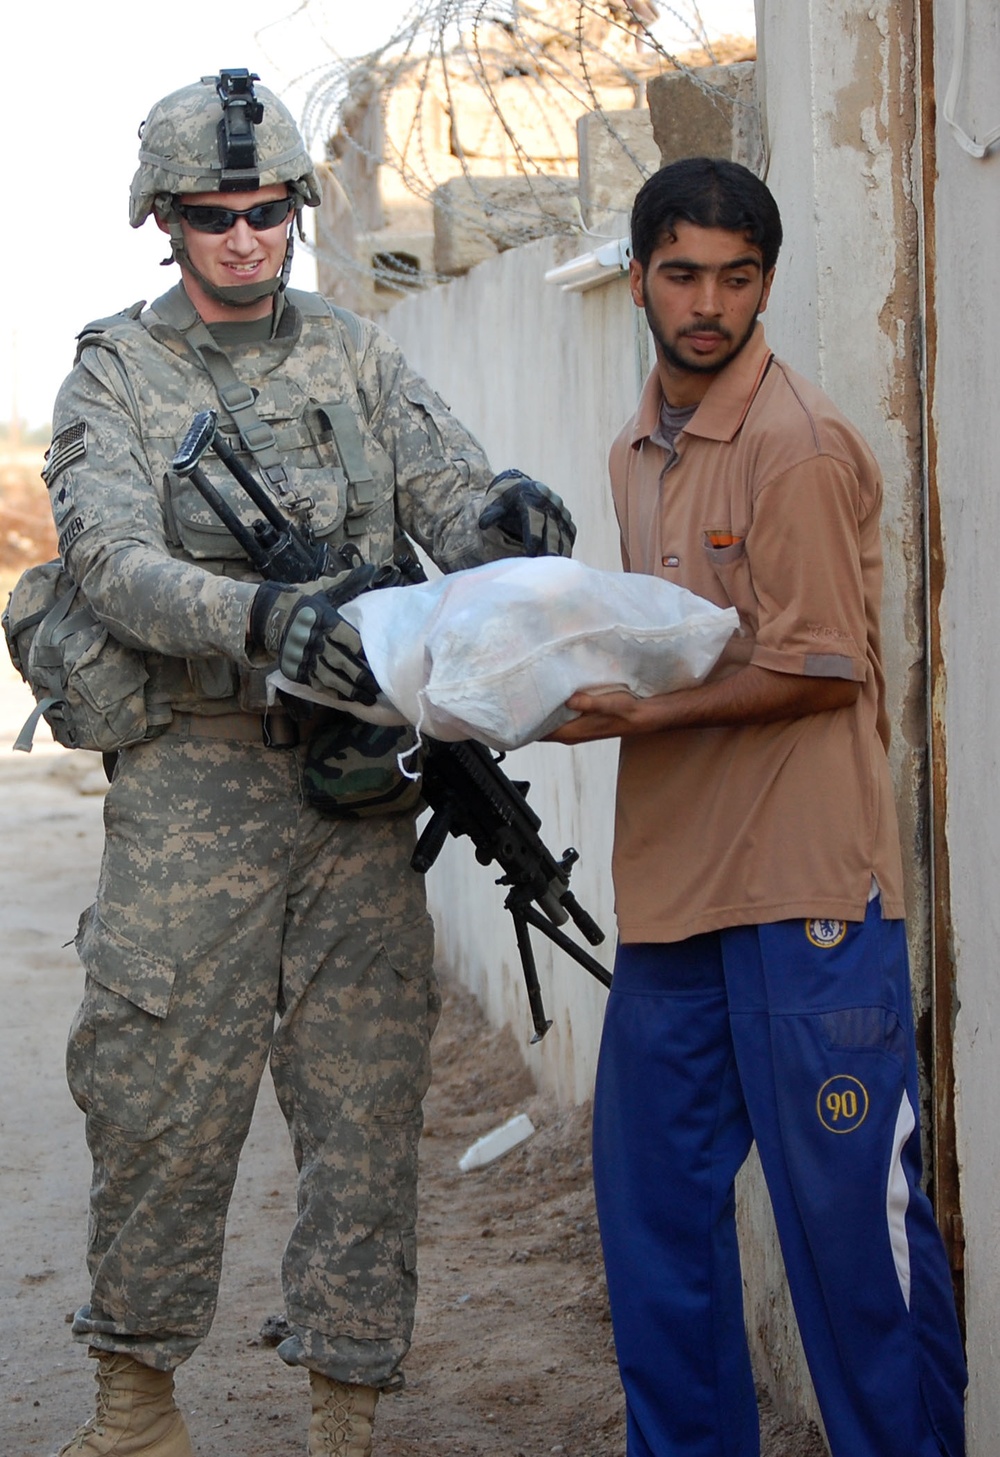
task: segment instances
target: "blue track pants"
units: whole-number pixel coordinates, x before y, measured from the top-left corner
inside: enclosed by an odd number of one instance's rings
[[[904,924],[882,919],[876,898],[864,923],[793,921],[729,929],[676,943],[620,946],[606,1016],[595,1095],[594,1175],[618,1360],[628,1402],[628,1457],[759,1457],[756,1401],[743,1323],[741,1275],[735,1228],[734,1178],[755,1140],[771,1198],[793,1301],[833,1457],[962,1457],[965,1374],[946,1255],[921,1180],[917,1077]]]

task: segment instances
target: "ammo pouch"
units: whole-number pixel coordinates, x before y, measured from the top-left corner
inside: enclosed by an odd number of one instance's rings
[[[411,725],[389,726],[365,722],[347,713],[335,712],[321,720],[307,741],[303,769],[305,798],[312,807],[330,817],[356,819],[370,816],[409,813],[415,810],[421,799],[420,758],[415,754],[406,760],[418,777],[410,780],[400,769],[398,759],[419,744],[416,731]]]
[[[55,740],[65,747],[110,752],[138,742],[156,732],[148,722],[145,688],[148,676],[142,654],[116,640],[95,615],[58,559],[28,568],[14,585],[2,621],[12,662],[32,690],[37,704],[13,747],[29,752],[38,718],[44,716]]]

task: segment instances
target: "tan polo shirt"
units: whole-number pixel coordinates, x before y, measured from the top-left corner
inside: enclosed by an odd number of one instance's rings
[[[722,676],[749,662],[773,671],[850,679],[864,685],[853,706],[761,726],[676,730],[621,741],[613,868],[620,935],[623,942],[672,941],[722,927],[793,918],[864,919],[873,875],[881,891],[884,916],[904,915],[898,834],[886,748],[889,741],[878,636],[882,570],[879,524],[882,491],[879,470],[865,441],[822,393],[771,355],[759,323],[748,345],[716,378],[676,442],[677,459],[666,470],[667,453],[649,438],[658,424],[662,395],[655,369],[646,384],[635,416],[613,443],[609,465],[626,569],[669,579],[722,606],[735,605],[742,621],[714,673]]]

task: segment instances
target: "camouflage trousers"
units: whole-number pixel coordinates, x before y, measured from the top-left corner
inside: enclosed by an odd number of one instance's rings
[[[417,1145],[430,1069],[429,1044],[440,1006],[432,968],[433,935],[421,878],[408,869],[415,833],[411,816],[346,821],[320,817],[301,800],[302,752],[169,734],[121,753],[105,806],[105,847],[96,902],[82,918],[76,944],[87,974],[84,998],[71,1029],[67,1059],[71,1092],[85,1113],[93,1164],[88,1249],[92,1302],[77,1315],[74,1332],[99,1349],[127,1352],[162,1370],[187,1358],[209,1331],[216,1304],[228,1205],[266,1058],[290,1133],[298,1175],[298,1214],[281,1264],[287,1316],[294,1333],[279,1353],[336,1379],[384,1387],[394,1384],[410,1341],[416,1294],[415,1226]]]

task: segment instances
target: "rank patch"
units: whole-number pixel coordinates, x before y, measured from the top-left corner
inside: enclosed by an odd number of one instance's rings
[[[847,923],[841,920],[814,919],[805,921],[805,933],[811,944],[821,949],[829,949],[838,945],[843,941],[847,931]]]
[[[56,490],[52,490],[50,494],[50,504],[57,528],[61,531],[65,518],[74,510],[73,501],[65,482]]]
[[[41,475],[50,487],[59,474],[72,462],[85,456],[87,449],[87,423],[81,420],[73,423],[62,430],[53,440],[45,458],[46,463]]]
[[[869,1108],[869,1097],[864,1085],[857,1079],[849,1075],[839,1075],[827,1080],[821,1087],[817,1096],[817,1112],[823,1126],[833,1133],[846,1134],[854,1132],[866,1118]]]

